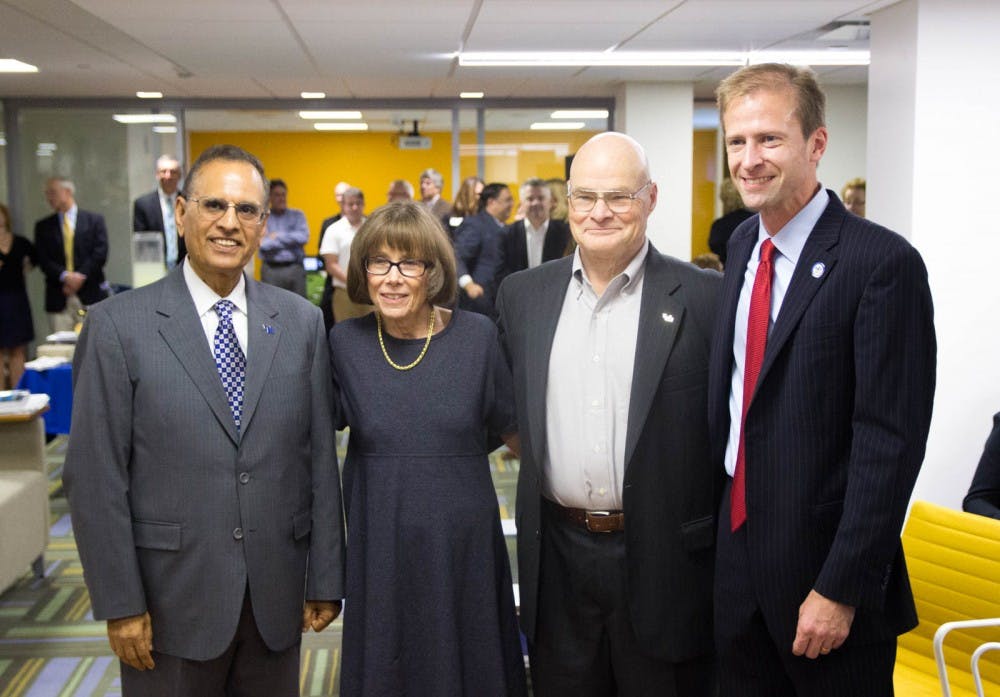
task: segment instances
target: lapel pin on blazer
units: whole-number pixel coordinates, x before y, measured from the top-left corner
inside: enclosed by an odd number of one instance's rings
[[[262,327],[265,333],[268,334],[274,334],[275,332],[274,328],[271,325],[263,324]]]
[[[818,279],[824,274],[825,270],[825,264],[821,262],[817,262],[812,266],[811,273],[813,277]]]
[[[674,321],[674,316],[671,314],[667,313],[663,313],[662,316],[663,320],[668,323],[673,323]]]

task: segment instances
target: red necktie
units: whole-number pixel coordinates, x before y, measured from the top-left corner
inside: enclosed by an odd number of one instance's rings
[[[770,314],[773,244],[770,239],[766,239],[760,247],[760,262],[757,269],[752,290],[747,328],[741,422],[737,456],[731,492],[731,529],[734,533],[746,520],[745,479],[745,430],[747,411],[757,382],[765,351]]]

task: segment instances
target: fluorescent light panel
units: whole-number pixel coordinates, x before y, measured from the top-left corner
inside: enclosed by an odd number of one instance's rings
[[[604,66],[633,67],[739,66],[764,62],[785,62],[800,65],[869,65],[871,52],[830,49],[825,51],[761,51],[757,52],[713,51],[631,52],[468,52],[459,54],[459,64],[468,67],[598,67]]]
[[[314,124],[314,129],[321,131],[368,131],[368,124],[363,122],[355,122],[351,123],[335,122],[329,123],[319,122]]]
[[[176,117],[172,114],[114,114],[112,118],[117,122],[124,124],[140,124],[163,123],[176,123]]]
[[[300,93],[301,99],[322,99],[326,97],[326,92],[308,92],[304,91]]]
[[[39,72],[38,67],[15,59],[7,58],[0,58],[0,73],[35,73]]]
[[[152,131],[158,134],[173,134],[177,133],[177,128],[174,126],[153,126]]]
[[[482,99],[484,96],[484,92],[460,92],[460,98],[465,99]]]
[[[531,124],[530,129],[533,130],[579,130],[585,128],[585,123],[581,121],[560,121],[558,122],[536,122]]]
[[[298,112],[299,117],[303,119],[341,120],[362,119],[362,112],[358,111],[348,111],[344,110],[334,111],[303,110]]]
[[[163,97],[162,92],[156,91],[137,91],[136,96],[141,99],[162,99]]]
[[[550,114],[550,118],[555,119],[593,119],[606,118],[610,115],[607,109],[599,109],[597,110],[561,110],[555,111]]]

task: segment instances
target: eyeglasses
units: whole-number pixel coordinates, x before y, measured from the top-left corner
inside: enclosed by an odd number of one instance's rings
[[[187,200],[196,204],[200,216],[206,222],[213,222],[223,216],[229,207],[233,207],[239,222],[247,224],[258,224],[262,222],[267,211],[263,206],[249,202],[230,202],[220,198],[201,197],[203,198],[188,198]]]
[[[373,275],[383,276],[388,274],[392,267],[396,267],[401,275],[411,278],[417,278],[422,276],[430,265],[427,261],[412,259],[405,259],[395,262],[383,257],[372,257],[365,260],[365,267],[367,272]]]
[[[584,213],[592,211],[599,199],[604,201],[609,210],[615,213],[625,213],[630,211],[634,200],[638,198],[641,192],[651,185],[652,181],[648,181],[643,186],[633,192],[619,191],[608,191],[602,192],[583,190],[572,190],[569,195],[570,205],[575,212]]]

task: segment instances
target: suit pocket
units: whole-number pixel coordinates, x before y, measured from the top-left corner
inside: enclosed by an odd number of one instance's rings
[[[180,524],[149,521],[133,520],[132,527],[135,546],[141,548],[170,551],[178,551],[181,547],[181,528]]]
[[[293,516],[292,523],[293,539],[297,541],[307,537],[310,533],[312,524],[311,514],[311,510],[306,510],[298,513]]]
[[[703,518],[697,519],[683,523],[681,526],[682,543],[685,550],[691,552],[706,549],[713,545],[715,538],[715,531],[714,516],[710,515]]]
[[[812,506],[812,514],[821,529],[827,531],[835,531],[839,524],[842,515],[843,507],[843,500],[834,501]]]

